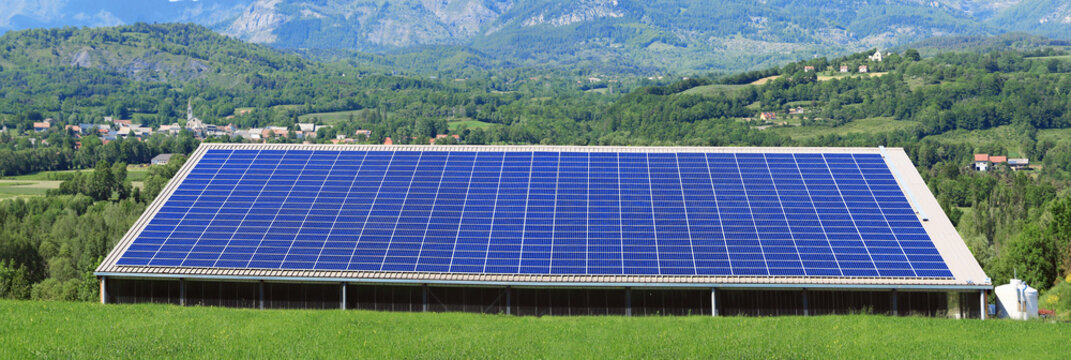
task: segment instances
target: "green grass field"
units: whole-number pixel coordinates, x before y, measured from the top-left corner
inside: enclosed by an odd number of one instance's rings
[[[61,181],[44,181],[22,180],[0,180],[0,200],[40,196],[44,196],[48,189],[58,188]]]
[[[43,171],[36,173],[23,175],[2,177],[0,179],[40,181],[47,180],[66,180],[72,178],[75,173],[80,172],[92,173],[93,169],[83,169],[80,170]],[[127,179],[131,181],[144,181],[148,174],[148,165],[129,165],[127,168]]]
[[[470,129],[485,129],[490,127],[495,126],[495,124],[474,120],[468,119],[470,120],[463,120],[449,121],[447,125],[451,132],[455,131],[462,125],[463,125]]]
[[[770,128],[768,131],[778,133],[796,140],[804,140],[832,134],[839,135],[845,135],[855,133],[868,133],[872,134],[890,132],[901,130],[909,129],[920,126],[918,122],[897,120],[887,117],[876,117],[852,121],[844,125],[835,127],[823,126],[794,126]]]
[[[746,87],[746,85],[732,85],[712,84],[714,85],[709,85],[694,87],[681,93],[683,94],[690,95],[713,96],[728,95],[736,92]]]
[[[1023,156],[1022,145],[1027,136],[1011,126],[1006,125],[984,130],[955,130],[940,134],[927,137],[927,138],[950,144],[966,144],[975,146],[976,148],[981,147],[998,146],[1007,150],[1007,154],[993,154],[996,155],[1006,155],[1010,157],[1018,157]],[[1045,136],[1056,137],[1066,137],[1068,133],[1049,132],[1046,136],[1039,131],[1039,139]]]
[[[62,181],[70,179],[76,172],[92,172],[92,169],[78,170],[48,171],[16,176],[0,177],[0,200],[44,196],[49,189],[57,189]],[[148,166],[138,165],[130,165],[127,169],[127,178],[133,186],[141,188],[145,179],[148,175]]]
[[[830,358],[1063,358],[1071,352],[1071,324],[1063,323],[904,318],[863,315],[841,316],[751,318],[721,317],[515,317],[500,315],[396,313],[330,310],[256,310],[182,307],[163,305],[105,305],[86,303],[0,301],[0,358],[183,358],[227,359],[232,358],[464,358],[776,358],[799,359]]]
[[[299,121],[304,122],[312,121],[312,118],[318,118],[325,124],[337,124],[339,123],[348,122],[351,115],[355,118],[358,118],[359,114],[367,110],[368,109],[356,110],[319,113],[315,113],[302,115],[298,117]]]

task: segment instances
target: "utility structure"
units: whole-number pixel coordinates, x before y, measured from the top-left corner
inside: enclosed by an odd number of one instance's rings
[[[202,144],[97,270],[105,303],[153,302],[259,308],[331,308],[397,311],[456,311],[529,315],[815,315],[866,311],[889,314],[984,316],[984,301],[990,282],[901,148],[737,148],[516,146],[443,146]]]

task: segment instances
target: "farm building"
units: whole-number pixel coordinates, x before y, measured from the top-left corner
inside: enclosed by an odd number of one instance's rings
[[[901,148],[756,148],[340,145],[202,144],[97,270],[104,303],[148,302],[264,308],[333,308],[396,311],[457,311],[530,315],[620,314],[801,315],[859,312],[979,317],[990,282]]]

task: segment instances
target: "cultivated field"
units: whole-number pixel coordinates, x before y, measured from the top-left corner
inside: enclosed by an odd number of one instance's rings
[[[522,317],[464,314],[386,313],[332,310],[249,310],[210,308],[187,308],[163,305],[105,305],[86,303],[0,301],[0,358],[203,358],[207,359],[254,358],[568,358],[776,358],[799,359],[834,358],[1043,358],[1061,359],[1071,352],[1071,324],[1062,323],[903,318],[864,315],[842,316],[753,318],[665,317]]]
[[[47,171],[24,175],[0,177],[0,200],[44,196],[49,189],[58,189],[63,180],[70,180],[77,172],[93,173],[93,169],[77,170]],[[127,178],[133,186],[141,188],[148,173],[148,165],[130,165],[127,169]]]

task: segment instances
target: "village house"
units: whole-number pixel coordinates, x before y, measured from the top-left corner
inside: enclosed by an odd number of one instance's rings
[[[81,134],[82,136],[82,130],[80,126],[78,125],[65,125],[63,129],[67,132],[73,133],[76,137],[80,137]]]
[[[760,119],[766,121],[771,121],[776,119],[777,117],[775,113],[773,112],[761,112],[760,115]]]
[[[815,71],[815,67],[809,65],[804,67],[804,72],[813,72]]]
[[[988,154],[974,154],[974,169],[978,171],[983,172],[987,171],[989,167],[989,163],[990,159]]]
[[[846,65],[841,65],[840,68],[839,72],[842,73],[848,73],[849,71],[849,67]]]
[[[269,138],[274,136],[277,137],[289,137],[289,131],[286,127],[278,126],[269,126],[264,128],[262,132],[262,138]]]
[[[869,71],[869,69],[867,65],[860,65],[858,69],[858,72],[861,73],[868,73]]]
[[[868,57],[869,60],[877,62],[882,62],[883,58],[882,54],[880,50],[878,50],[873,54]]]

